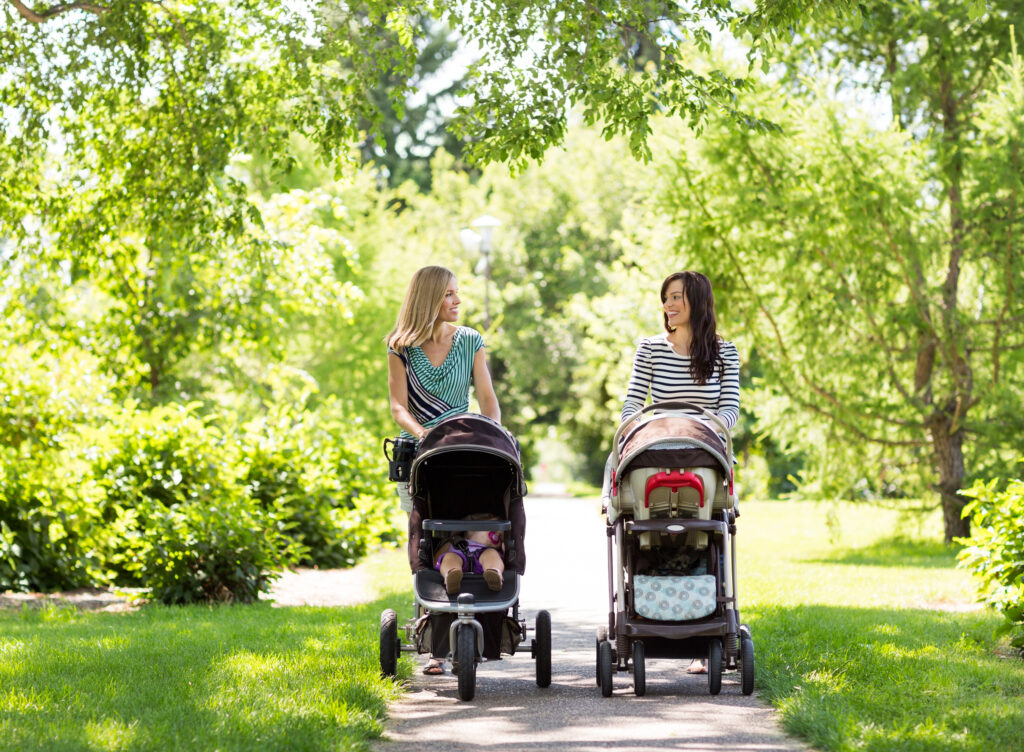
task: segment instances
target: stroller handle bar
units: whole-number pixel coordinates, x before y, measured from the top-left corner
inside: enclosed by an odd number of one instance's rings
[[[714,413],[699,405],[683,400],[670,400],[661,402],[656,402],[646,406],[628,416],[621,422],[616,431],[612,442],[613,462],[617,467],[620,458],[619,451],[621,437],[631,425],[643,415],[654,411],[667,412],[671,415],[688,418],[692,420],[696,419],[692,412],[696,412],[709,420],[717,426],[717,432],[722,435],[726,443],[728,461],[732,463],[733,457],[731,432],[722,419]]]
[[[465,531],[492,531],[505,532],[511,530],[511,521],[507,520],[459,520],[437,519],[425,519],[422,523],[423,530],[460,532]]]

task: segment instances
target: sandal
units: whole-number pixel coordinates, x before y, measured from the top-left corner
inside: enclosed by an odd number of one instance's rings
[[[493,591],[500,591],[503,585],[503,574],[497,569],[490,568],[483,571],[483,576],[489,589]]]
[[[446,592],[450,595],[457,595],[460,591],[463,576],[463,572],[459,569],[451,569],[444,577]]]
[[[694,660],[687,669],[687,673],[692,674],[707,674],[707,668],[703,660]]]
[[[431,658],[424,667],[422,672],[426,675],[443,675],[445,671],[442,661],[438,659]]]

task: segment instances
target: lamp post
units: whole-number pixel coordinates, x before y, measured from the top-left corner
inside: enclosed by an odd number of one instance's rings
[[[476,273],[483,273],[485,278],[484,300],[485,316],[485,329],[490,329],[490,313],[489,290],[491,275],[491,256],[493,249],[493,230],[501,225],[501,221],[490,215],[484,215],[469,223],[474,229],[465,229],[461,231],[460,236],[464,249],[478,251],[481,257],[475,269]]]

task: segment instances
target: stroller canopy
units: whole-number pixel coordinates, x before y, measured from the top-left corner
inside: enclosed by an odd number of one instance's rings
[[[619,477],[633,469],[651,467],[706,467],[720,470],[727,479],[731,471],[731,458],[728,458],[725,442],[713,429],[701,420],[669,415],[659,415],[639,425],[626,435],[621,449],[618,470]]]
[[[524,496],[526,492],[518,445],[514,437],[498,423],[485,416],[469,413],[448,417],[429,430],[421,441],[410,471],[410,491],[415,501],[426,503],[425,516],[458,519],[474,513],[490,513],[502,518],[507,517],[510,500]]]

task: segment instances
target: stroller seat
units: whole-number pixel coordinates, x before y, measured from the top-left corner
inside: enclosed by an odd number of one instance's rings
[[[518,441],[498,423],[482,415],[463,413],[442,420],[423,437],[409,471],[409,490],[414,502],[409,521],[409,563],[412,570],[416,612],[405,628],[409,647],[403,647],[398,637],[397,616],[390,608],[381,615],[381,668],[384,675],[395,676],[398,652],[406,649],[448,657],[457,676],[460,700],[471,700],[475,694],[476,665],[484,660],[498,660],[502,654],[513,655],[527,638],[527,623],[519,611],[520,578],[525,570],[525,511],[523,501],[526,489]],[[481,574],[464,572],[458,593],[448,593],[442,575],[434,567],[443,546],[468,531],[491,531],[504,537],[498,547],[504,563],[502,588],[492,592]],[[538,610],[534,630],[536,636],[528,645],[530,656],[536,660],[537,686],[548,687],[551,680],[551,632],[550,613]]]

